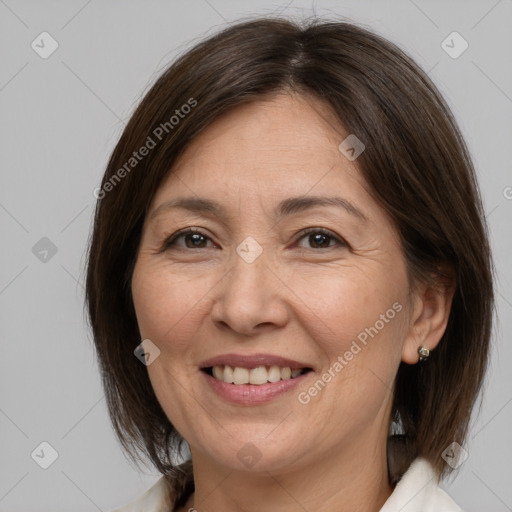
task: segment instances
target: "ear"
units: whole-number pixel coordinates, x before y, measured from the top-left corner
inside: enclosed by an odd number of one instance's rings
[[[438,268],[442,272],[443,277],[437,276],[435,284],[422,283],[418,285],[412,299],[409,329],[402,350],[402,361],[408,364],[416,364],[419,360],[418,350],[422,345],[431,351],[435,349],[445,332],[449,317],[455,288],[455,279],[453,270],[444,266]]]

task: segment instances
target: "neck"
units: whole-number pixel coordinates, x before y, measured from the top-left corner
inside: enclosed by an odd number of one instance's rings
[[[213,461],[191,451],[194,468],[195,493],[190,498],[183,510],[188,510],[192,507],[198,512],[222,511],[267,512],[295,512],[302,510],[349,512],[378,512],[392,492],[389,482],[385,449],[375,450],[376,446],[368,446],[356,441],[345,446],[336,451],[331,450],[323,456],[302,466],[298,466],[291,470],[252,472],[234,471],[218,465]]]

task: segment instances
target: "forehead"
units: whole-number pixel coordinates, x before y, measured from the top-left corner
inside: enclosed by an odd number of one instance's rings
[[[205,192],[217,192],[225,196],[230,190],[236,190],[248,197],[264,194],[277,199],[283,196],[332,192],[335,187],[339,193],[348,188],[364,187],[364,181],[356,166],[342,155],[337,146],[349,135],[328,106],[315,97],[284,93],[236,107],[216,120],[194,139],[175,164],[172,171],[157,192],[155,202],[165,197],[186,193],[203,196]]]

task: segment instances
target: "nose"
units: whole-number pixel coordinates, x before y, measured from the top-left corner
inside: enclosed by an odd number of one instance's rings
[[[291,294],[290,290],[278,274],[278,270],[264,250],[254,261],[247,260],[235,252],[232,258],[232,263],[225,276],[214,289],[216,293],[211,313],[213,322],[221,329],[233,331],[240,335],[250,336],[266,330],[271,330],[285,326],[289,319],[289,305],[287,299]]]

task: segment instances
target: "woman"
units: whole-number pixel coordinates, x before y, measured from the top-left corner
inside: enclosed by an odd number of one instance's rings
[[[191,48],[162,74],[135,111],[110,159],[100,188],[87,268],[87,304],[112,422],[124,448],[137,460],[139,452],[149,458],[164,476],[145,494],[119,511],[351,510],[444,512],[461,510],[438,485],[441,479],[465,460],[464,444],[472,407],[480,389],[487,364],[493,305],[492,263],[481,201],[468,151],[448,107],[425,73],[395,45],[350,23],[312,21],[303,26],[284,19],[259,19],[236,24]],[[190,449],[191,459],[179,464],[183,440]]]

